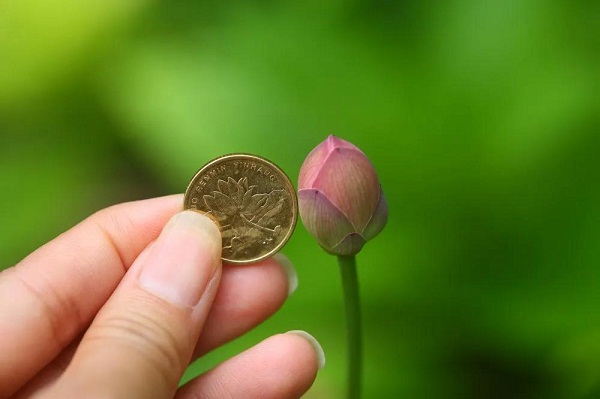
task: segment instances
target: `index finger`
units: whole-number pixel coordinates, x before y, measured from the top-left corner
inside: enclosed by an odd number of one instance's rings
[[[98,212],[34,252],[14,267],[0,273],[0,351],[0,397],[9,396],[38,372],[55,357],[89,324],[97,312],[110,296],[129,267],[144,248],[157,237],[164,225],[174,214],[182,209],[182,195],[175,195],[117,205]]]

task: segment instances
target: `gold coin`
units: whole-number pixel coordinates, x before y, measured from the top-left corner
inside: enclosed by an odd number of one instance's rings
[[[231,154],[214,159],[201,168],[192,179],[185,192],[184,208],[198,210],[207,214],[219,225],[222,237],[222,259],[228,263],[243,264],[253,263],[273,255],[288,241],[296,225],[298,210],[296,193],[291,181],[281,169],[273,163],[263,158],[248,154]]]

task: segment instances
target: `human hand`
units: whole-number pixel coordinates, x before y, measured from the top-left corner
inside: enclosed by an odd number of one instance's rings
[[[267,318],[281,306],[294,284],[283,259],[268,259],[254,265],[221,267],[221,239],[217,226],[207,217],[191,211],[179,212],[183,198],[178,195],[122,204],[102,210],[31,254],[16,266],[0,273],[0,397],[87,398],[295,398],[303,394],[311,385],[324,358],[318,343],[306,333],[296,332],[276,335],[237,355],[178,389],[178,383],[189,362],[224,343],[246,332]]]

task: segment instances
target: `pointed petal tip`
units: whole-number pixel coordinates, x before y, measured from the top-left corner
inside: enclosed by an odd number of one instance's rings
[[[358,147],[349,141],[343,139],[337,136],[333,135],[329,135],[325,141],[330,152],[331,151],[336,150],[341,148],[346,149],[353,149],[363,153]]]
[[[335,148],[337,146],[340,139],[336,136],[332,134],[330,134],[324,141],[324,142],[330,150]]]
[[[330,145],[331,148],[334,148],[338,146],[342,143],[344,142],[344,140],[332,134],[331,134],[325,139],[326,143]]]
[[[356,146],[350,142],[340,138],[330,133],[324,140],[311,150],[305,159],[300,169],[298,180],[298,185],[300,188],[305,187],[310,187],[318,175],[325,162],[332,152],[335,152],[344,149],[354,150],[362,156],[366,155]]]

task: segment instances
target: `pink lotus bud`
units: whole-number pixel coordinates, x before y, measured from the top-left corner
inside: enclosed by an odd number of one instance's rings
[[[305,160],[300,170],[298,186],[298,196],[300,216],[306,228],[326,251],[336,255],[354,255],[360,251],[365,243],[377,235],[387,223],[387,205],[375,171],[371,163],[361,150],[349,142],[330,135],[328,138],[312,150]]]

